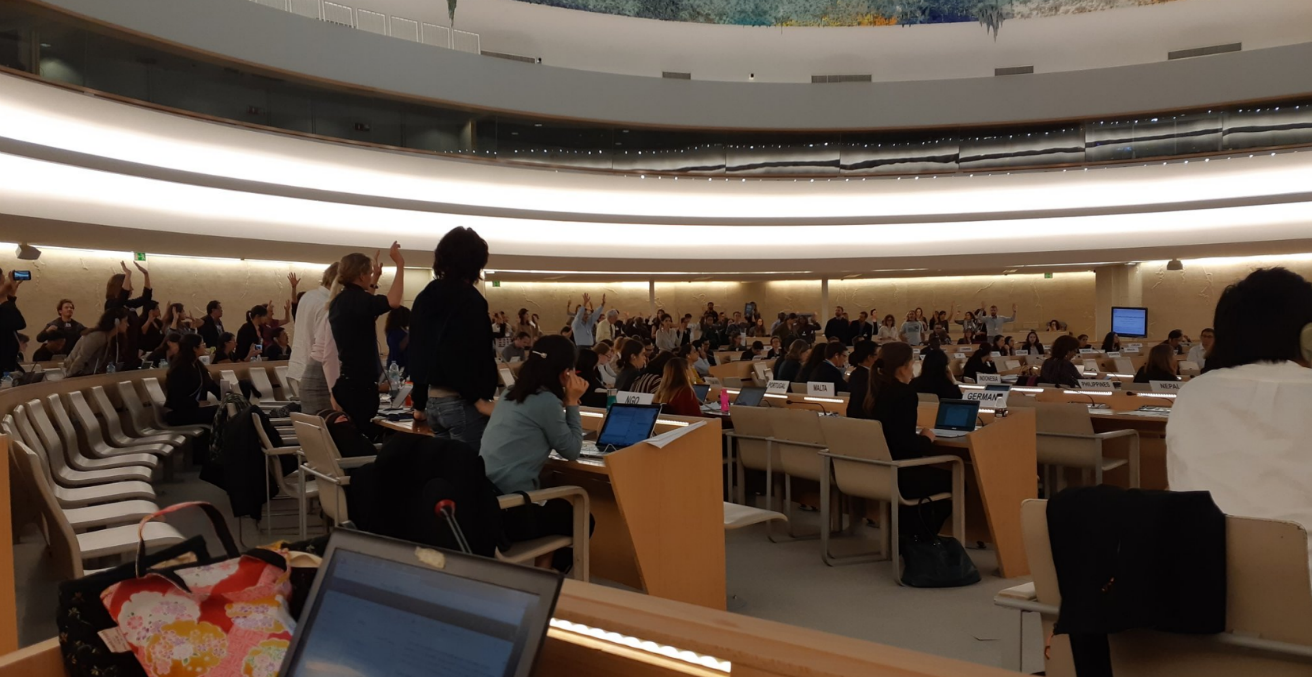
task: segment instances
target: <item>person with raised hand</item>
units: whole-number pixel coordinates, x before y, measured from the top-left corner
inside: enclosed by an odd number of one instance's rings
[[[138,263],[134,263],[134,267],[143,275],[143,286],[140,297],[132,298],[133,287],[132,272],[124,262],[120,262],[122,273],[113,275],[107,283],[104,308],[108,310],[123,308],[133,310],[142,308],[152,301],[153,292],[149,270]],[[138,347],[141,330],[142,318],[135,313],[130,313],[126,320],[128,327],[117,342],[116,362],[121,363],[123,369],[136,369],[140,364]]]
[[[377,429],[372,421],[377,414],[380,403],[378,385],[381,374],[378,353],[376,322],[378,317],[401,305],[404,288],[404,261],[398,242],[392,242],[388,255],[397,268],[387,295],[375,294],[382,269],[377,251],[372,262],[363,254],[351,253],[341,259],[328,306],[328,323],[335,342],[340,372],[335,380],[329,379],[334,402],[366,436],[373,437]]]

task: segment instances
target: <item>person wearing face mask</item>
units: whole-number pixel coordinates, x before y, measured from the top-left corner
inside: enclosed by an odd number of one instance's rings
[[[978,374],[997,374],[998,370],[993,358],[993,349],[991,345],[985,344],[979,346],[963,366],[962,376],[976,382]]]
[[[72,300],[62,298],[57,305],[57,318],[47,323],[43,330],[35,336],[38,342],[48,343],[57,337],[62,338],[64,342],[62,348],[64,352],[59,354],[66,354],[75,347],[86,327],[74,319],[75,306]]]
[[[1167,480],[1172,491],[1208,491],[1219,508],[1228,515],[1290,521],[1312,530],[1312,464],[1308,463],[1308,442],[1312,437],[1312,417],[1308,416],[1308,405],[1312,400],[1312,289],[1312,283],[1284,268],[1259,269],[1224,291],[1218,301],[1213,322],[1215,342],[1207,359],[1209,372],[1191,380],[1177,394],[1166,429]]]

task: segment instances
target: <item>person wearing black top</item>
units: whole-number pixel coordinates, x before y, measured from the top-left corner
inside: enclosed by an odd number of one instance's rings
[[[1040,369],[1039,381],[1043,383],[1049,383],[1059,386],[1077,388],[1080,377],[1079,372],[1070,360],[1072,356],[1078,353],[1078,340],[1074,337],[1067,335],[1059,337],[1053,342],[1049,356]]]
[[[783,380],[791,382],[797,381],[801,371],[802,365],[810,356],[811,346],[804,341],[799,339],[793,341],[789,346],[788,353],[777,361],[774,367],[774,380]]]
[[[591,349],[584,349],[579,351],[576,361],[576,374],[587,382],[587,389],[579,400],[582,406],[605,408],[607,404],[608,393],[597,369],[599,360],[598,354]]]
[[[148,353],[157,349],[164,340],[163,323],[158,302],[151,300],[144,304],[140,312],[140,318],[139,351]]]
[[[270,344],[266,345],[261,356],[264,360],[275,361],[288,360],[290,357],[290,346],[287,334],[283,327],[276,327],[272,331]]]
[[[117,308],[139,309],[151,302],[153,295],[149,271],[138,263],[133,263],[143,276],[143,286],[142,295],[137,298],[131,298],[132,286],[131,271],[127,268],[126,263],[121,263],[123,273],[112,275],[107,284],[106,293],[105,310],[113,310]],[[141,330],[142,318],[134,313],[129,313],[126,320],[128,327],[118,342],[117,360],[121,369],[125,370],[136,369],[140,364],[138,347]]]
[[[22,281],[14,279],[12,269],[0,282],[0,372],[19,372],[19,347],[18,332],[26,327],[25,319],[16,304],[16,292]]]
[[[1176,371],[1177,364],[1173,356],[1175,352],[1174,348],[1168,343],[1157,344],[1150,349],[1147,361],[1137,372],[1134,378],[1134,383],[1149,383],[1153,381],[1180,381]]]
[[[872,340],[875,332],[875,327],[869,320],[868,312],[861,311],[858,319],[851,323],[851,335],[853,342],[861,339]]]
[[[37,342],[50,343],[57,337],[63,339],[62,352],[56,352],[52,354],[66,354],[71,351],[87,327],[73,319],[75,307],[73,301],[66,299],[61,299],[57,307],[58,317],[47,323],[45,327],[36,337]]]
[[[763,356],[765,351],[764,344],[758,340],[752,343],[752,345],[741,353],[740,358],[743,361],[751,361],[759,356]]]
[[[216,300],[211,300],[206,307],[206,315],[197,331],[208,346],[214,347],[219,345],[220,336],[226,332],[221,321],[223,310],[221,303]]]
[[[46,362],[53,361],[56,355],[66,355],[66,341],[64,337],[60,336],[54,336],[37,349],[32,358],[33,362]]]
[[[854,367],[848,378],[848,385],[850,394],[846,415],[850,418],[863,418],[862,409],[869,390],[868,379],[876,358],[878,345],[870,341],[858,341],[854,347],[849,357],[851,363]]]
[[[1118,335],[1114,332],[1108,332],[1105,337],[1101,349],[1104,353],[1113,352],[1119,352],[1121,349],[1121,344]]]
[[[160,346],[146,356],[145,361],[159,367],[161,362],[166,361],[170,363],[174,360],[180,347],[180,339],[184,334],[177,332],[169,332],[165,337]]]
[[[619,366],[615,387],[617,391],[631,391],[634,384],[642,374],[647,364],[647,360],[644,346],[639,340],[631,340],[626,343],[621,351]]]
[[[916,377],[911,384],[917,393],[935,394],[940,400],[947,399],[962,399],[961,389],[954,381],[948,367],[949,361],[945,352],[938,349],[925,352],[920,376]]]
[[[478,451],[494,405],[492,401],[498,384],[497,366],[487,301],[475,286],[488,260],[488,244],[472,229],[460,227],[447,232],[435,249],[433,267],[436,278],[418,295],[412,308],[408,352],[409,370],[415,385],[412,395],[416,412],[422,412],[438,438],[461,440]]]
[[[404,287],[404,262],[398,243],[393,242],[389,250],[389,256],[397,268],[387,296],[374,294],[382,269],[377,252],[372,262],[365,254],[353,253],[341,258],[328,305],[328,322],[337,349],[341,373],[330,391],[335,405],[349,417],[359,431],[371,439],[375,437],[376,427],[372,421],[379,409],[379,383],[381,372],[377,339],[377,318],[400,305]],[[490,351],[490,338],[487,345]]]
[[[217,345],[211,360],[211,364],[216,364],[226,362],[239,362],[244,360],[239,359],[236,352],[236,336],[229,332],[225,332],[219,336]]]
[[[236,355],[242,360],[247,360],[260,353],[263,348],[262,344],[261,329],[269,319],[269,312],[267,306],[257,304],[246,313],[246,322],[239,329],[237,333]]]
[[[165,383],[167,412],[165,418],[169,425],[181,425],[212,424],[218,405],[201,406],[200,402],[206,399],[207,393],[220,397],[220,390],[199,358],[206,350],[200,335],[191,334],[180,337],[178,352],[170,364]]]
[[[805,361],[803,362],[794,382],[804,383],[813,380],[813,374],[820,364],[824,362],[826,358],[826,346],[815,346],[811,350]]]
[[[852,337],[852,324],[847,318],[842,306],[835,307],[835,315],[827,321],[824,330],[826,338],[838,338],[840,342],[846,345],[851,343]]]
[[[825,359],[816,366],[811,373],[809,381],[816,382],[831,383],[834,387],[834,392],[847,392],[849,387],[848,383],[844,378],[844,368],[847,363],[847,346],[839,342],[829,342],[823,349],[817,346],[816,351],[824,350]]]
[[[932,429],[917,430],[919,400],[915,390],[910,384],[913,377],[913,355],[911,347],[905,343],[886,343],[880,350],[877,366],[868,380],[867,398],[860,412],[862,418],[879,420],[892,459],[896,461],[934,456]],[[950,501],[944,500],[921,505],[900,506],[899,511],[899,525],[902,536],[927,538],[938,534],[951,511]],[[951,492],[951,471],[929,466],[915,466],[898,470],[898,486],[902,497],[912,501],[938,493]]]
[[[978,374],[997,374],[998,370],[993,358],[993,347],[986,343],[979,346],[967,361],[963,368],[963,377],[978,381]]]
[[[1030,352],[1027,354],[1036,356],[1045,354],[1044,347],[1035,331],[1030,331],[1025,341],[1020,348]],[[1078,340],[1076,344],[1078,349]]]

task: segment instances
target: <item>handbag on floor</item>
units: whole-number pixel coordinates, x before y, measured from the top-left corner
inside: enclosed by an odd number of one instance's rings
[[[908,539],[899,545],[904,564],[901,582],[909,587],[930,588],[963,587],[977,583],[981,580],[981,576],[961,543],[954,538],[941,536],[925,525],[923,536]],[[923,523],[927,501],[921,500],[918,512]]]
[[[100,594],[111,585],[137,577],[137,563],[128,563],[84,577],[59,584],[57,619],[61,652],[69,677],[146,677],[133,653],[110,650],[102,636],[102,632],[116,633],[116,624],[101,601]],[[149,570],[210,563],[211,559],[203,536],[196,536],[145,558],[141,565]]]
[[[258,548],[239,555],[222,515],[210,503],[184,503],[169,507],[142,520],[141,527],[157,517],[192,507],[200,507],[207,513],[230,558],[216,563],[164,571],[148,571],[138,565],[137,577],[112,585],[100,595],[105,607],[118,624],[118,637],[106,637],[107,644],[130,648],[148,677],[202,677],[206,675],[276,677],[295,626],[287,605],[292,592],[287,552]],[[144,559],[144,541],[138,547],[138,563]]]

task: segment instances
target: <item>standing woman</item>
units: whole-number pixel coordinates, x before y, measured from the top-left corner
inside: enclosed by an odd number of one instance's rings
[[[118,344],[122,339],[123,334],[129,330],[128,318],[131,314],[124,308],[120,307],[104,311],[95,326],[86,329],[63,365],[66,376],[81,376],[107,372],[108,365],[115,363],[118,353]]]
[[[337,407],[347,415],[361,432],[372,439],[375,427],[372,421],[379,409],[379,387],[380,370],[376,333],[376,318],[401,305],[404,281],[404,262],[398,243],[393,242],[388,254],[397,268],[387,296],[375,294],[382,267],[377,254],[372,262],[362,253],[347,254],[339,263],[338,277],[333,287],[328,306],[328,321],[337,349],[340,371],[331,392]]]
[[[152,298],[153,293],[149,271],[138,263],[133,265],[143,274],[143,289],[140,297],[130,298],[133,288],[130,270],[121,262],[122,273],[111,276],[107,284],[106,293],[105,310],[121,308],[136,309],[144,307]],[[141,318],[135,314],[130,314],[125,320],[129,327],[117,343],[117,362],[121,363],[123,369],[136,369],[140,364],[138,348]]]
[[[688,363],[683,358],[675,357],[666,363],[660,385],[655,391],[654,402],[665,405],[663,411],[670,414],[695,417],[701,415],[701,405],[697,398],[690,381]]]
[[[262,327],[270,320],[268,307],[263,305],[255,305],[246,314],[246,322],[240,327],[236,337],[237,338],[235,353],[237,357],[236,361],[248,361],[262,350]]]
[[[139,343],[138,347],[140,351],[151,352],[158,348],[164,339],[164,324],[160,313],[159,304],[152,299],[144,305],[141,310]]]
[[[915,390],[910,384],[913,379],[913,353],[910,345],[899,342],[887,344],[881,348],[878,361],[868,380],[868,389],[863,408],[864,417],[880,421],[887,446],[894,461],[908,460],[933,455],[933,431],[927,428],[917,431],[919,401]],[[931,537],[939,533],[951,510],[950,501],[936,501],[922,505],[904,505],[899,508],[899,528],[904,538]],[[898,485],[901,495],[910,501],[951,491],[951,475],[949,470],[927,466],[919,466],[898,470]]]
[[[388,313],[385,325],[385,335],[388,347],[388,365],[395,363],[403,372],[408,371],[408,352],[410,339],[409,330],[412,314],[411,310],[404,306],[399,306]]]
[[[213,423],[217,405],[200,405],[209,393],[220,399],[220,390],[199,358],[207,351],[203,341],[198,334],[187,334],[180,338],[178,352],[170,363],[166,378],[166,408],[165,419],[170,426],[205,424]]]
[[[899,330],[896,324],[895,318],[892,314],[888,314],[884,317],[880,326],[876,340],[881,343],[891,342],[895,342],[899,340]]]
[[[630,339],[624,345],[620,353],[619,370],[614,387],[619,391],[632,391],[632,386],[642,374],[647,364],[647,360],[643,343],[635,339]]]
[[[535,344],[516,381],[493,411],[483,433],[480,452],[487,476],[501,495],[539,490],[543,466],[553,451],[570,460],[577,460],[581,454],[584,435],[579,407],[588,383],[575,373],[575,346],[561,336],[546,336]],[[504,535],[512,542],[522,542],[550,535],[569,535],[573,533],[573,505],[564,499],[553,499],[540,506],[531,502],[502,512]],[[568,572],[573,560],[570,548],[555,551],[551,564],[559,571]],[[420,305],[416,299],[416,313]]]
[[[488,244],[473,229],[458,227],[446,233],[436,247],[432,266],[435,277],[415,299],[412,315],[410,343],[407,357],[414,386],[412,396],[416,412],[422,412],[437,437],[462,441],[478,451],[494,407],[493,401],[499,382],[491,325],[487,320],[489,303],[476,286],[488,261]]]
[[[954,320],[955,323],[962,326],[963,330],[963,335],[968,338],[973,338],[977,333],[983,329],[983,324],[976,320],[976,315],[971,311],[966,311],[963,320]]]

